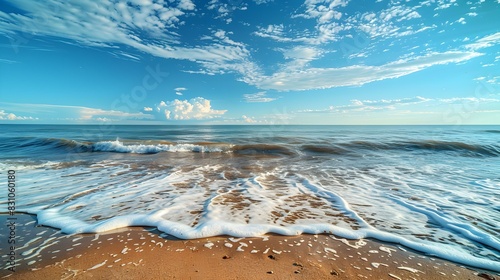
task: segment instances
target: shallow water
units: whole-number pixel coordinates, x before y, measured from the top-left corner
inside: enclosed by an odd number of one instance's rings
[[[0,140],[1,170],[16,170],[16,204],[19,211],[37,214],[39,224],[60,228],[64,232],[98,232],[134,225],[154,226],[166,233],[181,238],[194,238],[227,234],[237,236],[254,236],[266,233],[292,234],[329,232],[348,238],[368,237],[396,243],[454,261],[500,272],[500,197],[500,127],[494,126],[157,126],[55,126],[3,125]],[[1,197],[1,212],[6,210],[6,190]]]

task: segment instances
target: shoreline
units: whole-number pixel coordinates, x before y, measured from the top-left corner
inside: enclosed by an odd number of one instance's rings
[[[42,226],[37,226],[35,217],[27,214],[17,214],[16,244],[15,255],[17,265],[14,272],[8,271],[6,254],[2,253],[0,279],[71,279],[85,279],[91,277],[106,279],[133,279],[139,277],[146,279],[161,278],[224,279],[251,279],[268,277],[275,279],[303,278],[308,279],[499,279],[499,273],[467,267],[441,259],[427,256],[401,246],[367,239],[357,240],[349,240],[337,238],[331,235],[311,235],[305,234],[296,236],[267,235],[262,237],[240,238],[221,236],[191,240],[178,240],[151,228],[131,227],[115,231],[98,234],[83,234],[67,235],[60,233],[58,229]],[[2,252],[8,252],[6,239],[8,234],[5,226],[0,233]],[[7,215],[0,215],[0,221],[5,224]]]

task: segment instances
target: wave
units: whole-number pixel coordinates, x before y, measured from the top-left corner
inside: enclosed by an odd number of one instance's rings
[[[280,145],[258,144],[237,145],[224,143],[203,142],[189,143],[156,144],[126,144],[118,140],[113,141],[102,141],[91,145],[91,151],[96,152],[109,152],[132,153],[146,154],[164,152],[196,152],[201,153],[228,152],[241,155],[260,155],[264,154],[277,155],[294,155],[294,152],[288,148]]]
[[[349,151],[345,149],[341,148],[337,146],[316,145],[303,145],[302,147],[301,145],[301,150],[306,153],[317,154],[340,155],[349,153]]]
[[[259,155],[263,154],[274,155],[292,155],[295,153],[285,146],[266,144],[254,144],[238,145],[226,143],[210,142],[178,143],[156,140],[123,140],[88,142],[82,142],[74,140],[65,139],[49,138],[42,139],[36,138],[32,138],[17,144],[17,148],[28,149],[38,148],[61,149],[78,153],[87,152],[107,152],[124,153],[147,154],[153,154],[163,152],[185,152],[208,153],[222,153],[226,152],[241,155]]]
[[[424,140],[420,141],[411,141],[389,142],[384,143],[382,142],[358,141],[353,141],[339,145],[351,149],[359,149],[382,150],[394,150],[417,151],[449,152],[458,152],[466,156],[500,156],[500,147],[496,145],[490,145],[470,144],[462,142],[433,140]]]
[[[127,145],[122,142],[116,140],[114,141],[108,141],[98,142],[91,145],[91,150],[94,152],[110,152],[127,153],[150,154],[162,152],[202,152],[200,153],[209,152],[223,152],[228,148],[223,145],[208,145],[186,144],[131,144]]]
[[[293,151],[286,147],[281,145],[261,144],[249,144],[247,145],[237,145],[232,147],[231,150],[233,153],[245,155],[259,154],[282,155],[289,155],[287,156],[296,155]]]
[[[149,154],[164,152],[226,153],[232,153],[236,155],[261,155],[294,156],[298,154],[314,155],[348,155],[365,154],[368,149],[369,152],[388,151],[417,152],[451,152],[461,156],[496,157],[500,156],[500,145],[488,144],[467,143],[455,141],[431,140],[399,141],[355,141],[331,143],[305,143],[306,140],[297,140],[291,144],[258,143],[242,144],[237,144],[218,142],[207,142],[177,143],[160,140],[121,140],[92,142],[58,138],[12,138],[0,144],[0,150],[18,148],[27,152],[35,151],[40,148],[47,149],[65,150],[67,152],[83,153],[88,152],[103,152]]]

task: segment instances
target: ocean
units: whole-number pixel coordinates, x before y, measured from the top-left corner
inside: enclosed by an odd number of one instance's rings
[[[15,173],[15,203],[17,213],[35,214],[39,225],[57,228],[66,233],[102,232],[129,226],[151,226],[175,238],[190,239],[221,235],[240,237],[258,236],[268,233],[289,235],[325,233],[348,239],[368,238],[399,244],[408,248],[463,264],[500,272],[500,126],[173,126],[47,125],[0,125],[0,169],[3,188],[0,192],[0,213],[9,214],[7,202],[8,173]]]

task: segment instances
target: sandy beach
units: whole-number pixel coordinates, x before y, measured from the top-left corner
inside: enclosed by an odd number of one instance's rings
[[[331,235],[269,236],[250,238],[218,237],[190,240],[176,240],[151,228],[126,228],[112,233],[65,235],[54,229],[37,225],[34,216],[24,215],[16,215],[18,228],[15,272],[10,271],[6,265],[7,256],[2,252],[2,264],[1,279],[194,279],[493,279],[498,278],[498,274],[465,267],[443,260],[425,256],[394,244],[385,244],[370,240],[344,240]],[[2,251],[7,250],[6,243],[2,243]],[[6,238],[6,231],[2,231],[2,239]],[[7,216],[2,215],[3,224]]]

